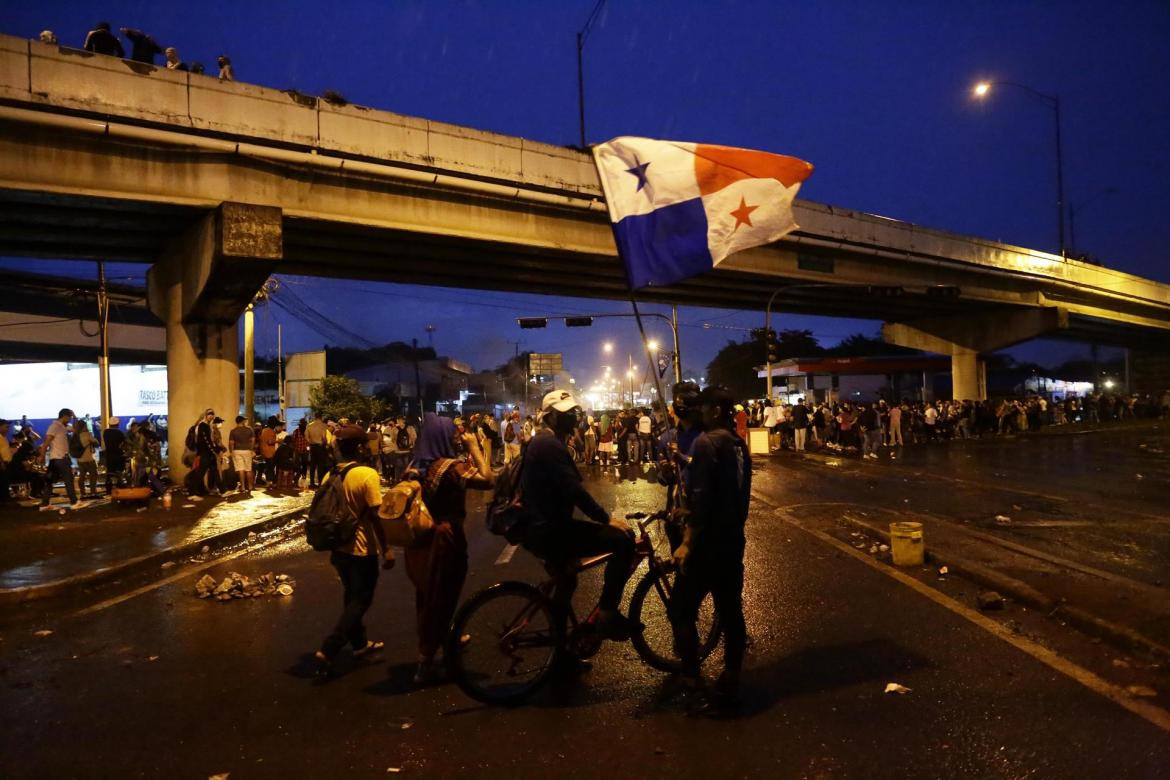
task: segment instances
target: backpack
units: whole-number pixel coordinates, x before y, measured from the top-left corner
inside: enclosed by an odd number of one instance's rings
[[[418,474],[413,473],[397,483],[384,494],[382,504],[378,512],[379,520],[386,545],[405,548],[411,547],[434,528],[434,521],[424,500],[422,483],[416,478]]]
[[[510,421],[505,427],[503,438],[506,443],[510,443],[514,441],[516,437],[513,427],[513,425]]]
[[[74,458],[81,458],[84,454],[86,449],[81,442],[79,433],[74,433],[69,437],[68,448],[69,454]]]
[[[354,539],[359,519],[354,514],[345,499],[344,488],[344,480],[349,471],[358,464],[351,464],[340,471],[336,468],[331,471],[329,478],[315,492],[305,523],[306,542],[316,551],[332,551]]]
[[[185,443],[186,449],[194,452],[197,448],[197,433],[196,435],[197,424],[191,426],[186,434]]]
[[[407,429],[404,427],[398,430],[396,438],[396,447],[401,451],[410,451],[410,438]]]
[[[519,544],[523,539],[528,527],[535,520],[535,515],[523,502],[520,488],[524,462],[528,459],[526,455],[510,462],[499,474],[496,479],[494,494],[486,510],[485,518],[488,529],[493,534],[503,536],[510,544]]]

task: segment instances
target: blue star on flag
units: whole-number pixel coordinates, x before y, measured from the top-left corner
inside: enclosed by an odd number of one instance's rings
[[[647,183],[647,179],[646,170],[651,162],[641,163],[635,155],[634,166],[625,171],[638,178],[638,185],[635,191],[641,191]]]

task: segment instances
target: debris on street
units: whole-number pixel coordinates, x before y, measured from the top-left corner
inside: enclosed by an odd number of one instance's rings
[[[1012,522],[1012,517],[1000,514],[997,514],[994,519],[997,525],[1010,525]]]
[[[1126,687],[1126,691],[1133,696],[1149,698],[1155,697],[1158,695],[1156,690],[1150,687],[1142,685],[1132,685]]]
[[[912,691],[912,689],[891,681],[886,686],[883,693],[895,693],[903,695]]]
[[[204,575],[195,585],[195,595],[202,599],[213,598],[218,601],[228,601],[234,599],[273,595],[290,596],[294,591],[295,581],[286,574],[275,575],[269,572],[254,579],[236,572],[231,572],[219,583],[209,575]]]
[[[52,635],[54,631],[45,629],[46,630],[39,630],[34,632],[34,636],[41,637],[46,637]]]
[[[979,609],[984,611],[993,610],[1002,610],[1005,606],[1005,599],[998,593],[994,591],[984,591],[979,594],[977,598],[977,604]]]

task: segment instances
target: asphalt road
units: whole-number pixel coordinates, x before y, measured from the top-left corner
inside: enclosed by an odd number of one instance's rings
[[[825,464],[780,458],[759,470],[759,495],[750,520],[746,605],[753,644],[747,660],[745,709],[737,720],[696,719],[665,695],[664,676],[645,667],[627,645],[606,645],[590,672],[549,689],[527,706],[511,709],[483,708],[447,684],[414,690],[413,592],[398,568],[383,578],[369,621],[374,635],[388,642],[381,657],[347,668],[341,677],[323,685],[311,678],[308,657],[339,611],[339,587],[325,557],[293,541],[217,565],[209,574],[283,572],[297,580],[294,595],[218,603],[193,597],[195,574],[102,609],[47,614],[0,635],[0,776],[9,777],[264,777],[384,777],[392,770],[418,777],[676,776],[747,777],[1164,777],[1170,762],[1170,734],[957,613],[794,525],[772,507],[842,496],[843,490],[888,492],[904,476],[883,464]],[[523,551],[506,565],[495,565],[503,543],[485,532],[475,512],[467,521],[472,551],[468,593],[500,579],[535,579],[539,569]],[[592,488],[619,513],[657,508],[660,490],[649,482],[610,475],[590,478]],[[582,604],[596,594],[594,574],[579,593]],[[890,681],[913,689],[904,695],[882,693]],[[949,501],[953,491],[931,490]]]

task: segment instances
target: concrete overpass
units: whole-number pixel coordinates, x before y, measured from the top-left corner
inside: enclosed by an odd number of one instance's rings
[[[616,299],[627,297],[592,160],[585,152],[248,84],[232,83],[0,35],[0,254],[56,258],[99,258],[150,263],[150,308],[166,324],[172,417],[187,419],[207,405],[233,409],[238,402],[236,321],[266,276],[275,272]],[[795,207],[801,230],[775,245],[738,254],[701,278],[640,294],[645,300],[760,310],[777,287],[779,311],[881,319],[886,340],[951,355],[957,395],[985,396],[981,354],[1043,335],[1123,345],[1162,344],[1170,323],[1170,285],[1036,251],[804,201]],[[895,298],[870,296],[865,285],[901,286],[907,294]]]

